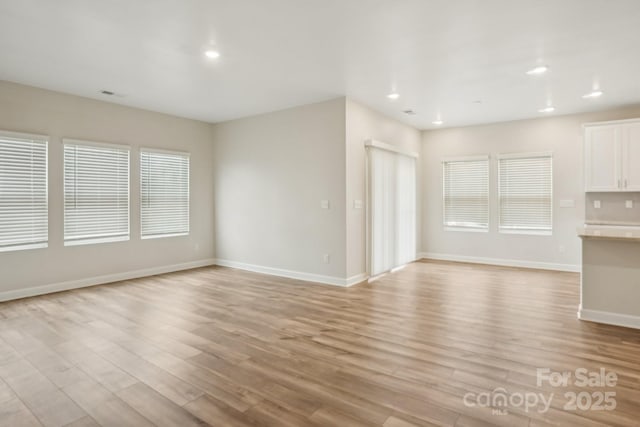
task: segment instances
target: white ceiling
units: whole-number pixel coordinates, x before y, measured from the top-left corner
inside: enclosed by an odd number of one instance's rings
[[[640,0],[54,0],[0,0],[0,79],[211,122],[228,120],[346,95],[384,113],[421,128],[430,128],[439,113],[447,127],[537,117],[539,109],[551,102],[559,114],[596,110],[640,102]],[[551,67],[545,76],[531,77],[524,73],[539,63]],[[222,55],[217,61],[204,58],[203,52],[211,42]],[[588,101],[581,97],[599,84],[605,96]],[[395,102],[385,96],[394,90],[402,95]],[[120,95],[108,98],[99,93],[104,88]],[[417,111],[413,117],[401,113],[405,108]]]

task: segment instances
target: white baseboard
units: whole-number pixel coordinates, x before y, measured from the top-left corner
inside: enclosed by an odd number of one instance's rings
[[[580,308],[578,312],[578,318],[582,320],[619,326],[640,329],[640,316],[636,316],[616,313],[594,310]]]
[[[419,258],[423,259],[427,259],[460,262],[495,265],[502,266],[528,268],[550,270],[570,272],[580,272],[582,268],[578,265],[540,262],[531,261],[508,259],[489,258],[481,257],[458,255],[425,252],[419,254]]]
[[[348,287],[366,280],[368,276],[364,273],[347,278],[343,278],[296,271],[282,269],[256,265],[234,261],[218,259],[216,265],[254,272],[264,274],[294,279],[311,282],[331,285],[344,287]]]
[[[365,281],[370,277],[367,273],[362,273],[357,275],[351,276],[352,277],[346,279],[347,286],[351,286]]]
[[[41,286],[15,290],[0,292],[0,301],[6,301],[63,291],[103,284],[167,273],[214,265],[216,259],[205,259],[197,261],[138,270],[93,277]]]

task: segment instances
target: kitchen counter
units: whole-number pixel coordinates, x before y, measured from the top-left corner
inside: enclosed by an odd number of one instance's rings
[[[591,225],[587,224],[577,229],[578,236],[584,239],[606,239],[611,240],[640,241],[640,226],[625,226],[603,225]]]

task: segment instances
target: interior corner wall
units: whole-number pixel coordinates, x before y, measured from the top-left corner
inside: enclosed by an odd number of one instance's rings
[[[345,98],[333,100],[212,125],[214,142],[213,164],[214,172],[216,254],[220,264],[295,277],[341,282],[346,278],[345,207]],[[329,200],[329,210],[321,207],[321,200]],[[329,254],[329,263],[325,263],[324,254]]]
[[[581,261],[580,242],[576,229],[584,222],[585,202],[583,179],[583,123],[640,117],[640,107],[601,112],[560,116],[476,126],[428,131],[423,131],[422,156],[422,170],[424,175],[422,248],[426,256],[443,259],[484,262],[579,271]],[[497,164],[496,155],[502,153],[553,151],[553,236],[503,234],[498,232]],[[488,233],[452,231],[445,231],[443,226],[442,173],[441,161],[445,157],[480,155],[491,155],[490,184],[490,229]],[[569,208],[560,207],[560,200],[573,200],[576,206]]]
[[[347,278],[356,277],[366,273],[366,152],[364,144],[367,139],[374,139],[413,152],[421,153],[421,132],[412,127],[385,116],[348,98],[346,104],[346,221],[347,233]],[[418,210],[417,215],[417,235],[416,242],[420,247],[421,223],[420,193],[422,192],[421,161],[419,157],[416,166],[418,199],[416,205]],[[360,209],[354,207],[354,200],[361,200],[364,208]]]
[[[0,130],[49,135],[48,184],[49,240],[47,248],[6,252],[0,252],[0,299],[8,299],[167,271],[212,263],[214,258],[212,175],[210,164],[212,149],[210,124],[200,122],[7,82],[0,82]],[[63,246],[63,137],[131,145],[130,170],[130,241],[73,246]],[[139,165],[138,156],[140,147],[187,151],[191,153],[190,190],[191,199],[190,216],[190,234],[186,236],[142,240],[140,236],[139,191]]]

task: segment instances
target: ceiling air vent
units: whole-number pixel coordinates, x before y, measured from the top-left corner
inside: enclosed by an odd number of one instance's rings
[[[410,110],[405,110],[402,112],[408,115],[414,115],[417,113],[413,110],[409,109]]]

